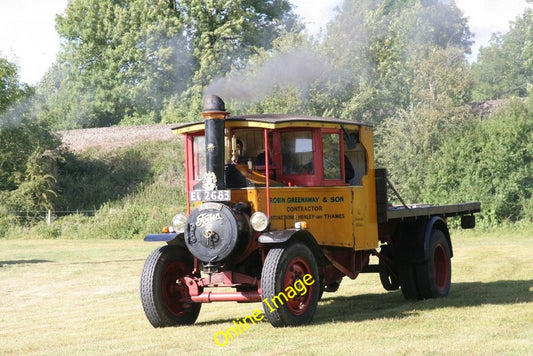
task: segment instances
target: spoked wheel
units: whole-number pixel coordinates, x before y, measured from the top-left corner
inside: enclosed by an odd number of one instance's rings
[[[193,267],[193,263],[191,255],[182,248],[175,246],[171,246],[167,245],[159,248],[151,253],[146,261],[142,272],[140,288],[141,299],[145,314],[151,324],[155,327],[162,327],[193,324],[196,320],[201,308],[201,303],[193,303],[189,301],[188,289],[185,284],[183,278],[191,274]]]
[[[418,286],[421,298],[433,298],[444,297],[449,294],[451,283],[451,249],[448,241],[443,231],[435,228],[431,233],[428,252],[424,263],[417,265],[416,270]]]
[[[308,247],[300,242],[294,242],[282,247],[274,248],[269,251],[263,267],[261,281],[263,306],[267,318],[273,326],[278,327],[302,325],[311,321],[316,310],[320,292],[318,269],[314,256]],[[308,274],[312,277],[304,277]],[[304,281],[310,284],[308,286]]]

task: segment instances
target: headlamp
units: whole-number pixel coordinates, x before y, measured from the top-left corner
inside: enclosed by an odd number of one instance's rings
[[[268,227],[270,223],[270,221],[268,217],[265,213],[261,212],[257,212],[253,213],[250,219],[250,222],[252,226],[255,231],[261,232],[265,231]]]
[[[185,226],[187,219],[188,218],[184,215],[182,214],[178,214],[174,216],[172,220],[171,225],[175,232],[179,233],[184,232]]]

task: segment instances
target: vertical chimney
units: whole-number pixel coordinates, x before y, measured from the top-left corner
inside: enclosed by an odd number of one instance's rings
[[[229,113],[225,109],[225,103],[221,98],[215,95],[209,95],[204,98],[204,108],[201,114],[204,118],[205,126],[206,160],[206,170],[207,174],[212,172],[216,178],[215,189],[225,189],[224,176],[224,160],[225,156],[224,141],[224,135],[225,119]]]

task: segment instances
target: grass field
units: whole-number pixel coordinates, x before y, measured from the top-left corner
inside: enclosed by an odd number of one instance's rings
[[[400,292],[387,292],[383,290],[376,275],[363,275],[353,281],[346,278],[337,293],[324,295],[312,324],[304,327],[274,329],[267,321],[254,325],[222,348],[213,341],[214,334],[230,327],[234,319],[250,315],[260,304],[215,303],[204,305],[196,326],[155,329],[147,322],[142,309],[138,289],[142,266],[147,255],[158,246],[140,241],[94,240],[0,240],[0,355],[66,355],[83,354],[113,355],[246,354],[291,355],[362,355],[377,354],[412,355],[533,355],[533,233],[529,230],[520,232],[490,233],[459,233],[453,238],[454,248],[452,287],[449,298],[411,302],[404,300]]]

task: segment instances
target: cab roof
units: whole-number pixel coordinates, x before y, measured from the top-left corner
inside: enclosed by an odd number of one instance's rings
[[[294,127],[295,128],[301,127],[320,128],[339,128],[342,126],[353,129],[362,126],[373,127],[369,124],[365,124],[350,120],[335,118],[297,115],[259,114],[255,115],[229,116],[225,119],[225,127],[230,128],[256,128],[277,129]],[[204,130],[204,120],[198,122],[186,123],[178,125],[172,128],[173,132],[180,134],[193,133]]]

